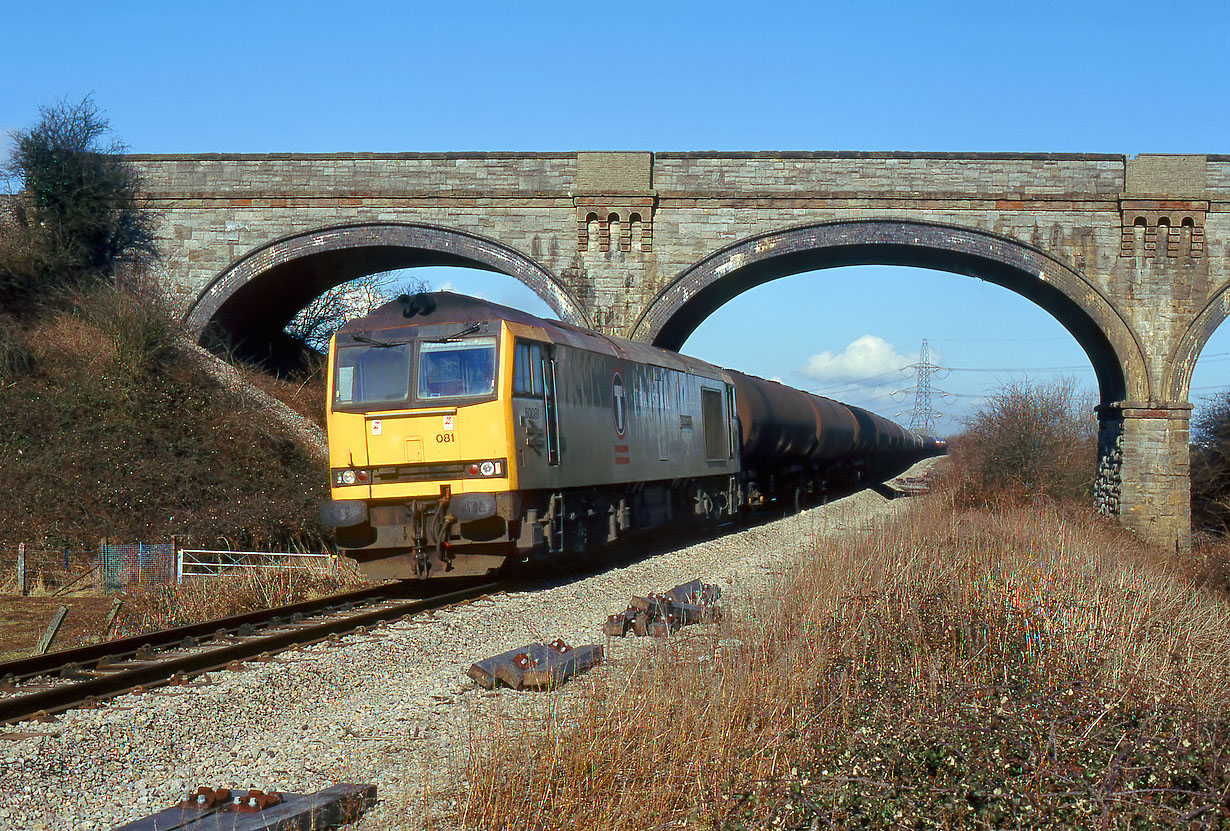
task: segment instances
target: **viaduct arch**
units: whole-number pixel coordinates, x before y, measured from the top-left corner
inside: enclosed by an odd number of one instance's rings
[[[320,291],[363,273],[411,265],[464,265],[507,273],[536,291],[564,319],[620,335],[676,347],[712,309],[757,283],[805,270],[860,263],[919,265],[994,281],[1037,303],[1070,330],[1090,357],[1101,387],[1098,506],[1162,547],[1190,545],[1190,491],[1188,483],[1188,391],[1193,364],[1212,331],[1230,314],[1230,156],[1057,154],[576,152],[572,153],[313,154],[134,156],[166,255],[162,286],[197,334],[211,321],[242,335],[267,336]]]
[[[881,220],[845,220],[766,233],[729,245],[680,273],[644,310],[631,329],[633,338],[677,351],[700,323],[727,301],[763,282],[802,272],[849,265],[896,265],[924,267],[975,277],[1000,285],[1025,297],[1055,317],[1083,347],[1095,369],[1103,403],[1148,396],[1149,381],[1140,345],[1130,328],[1099,289],[1074,270],[1029,245],[991,233],[920,221],[887,219]]]
[[[465,266],[504,273],[522,282],[547,302],[562,320],[584,326],[590,325],[583,309],[546,269],[510,247],[479,235],[421,223],[376,222],[333,226],[291,234],[264,244],[241,257],[216,277],[195,298],[183,316],[191,334],[200,339],[209,327],[219,327],[239,340],[269,341],[298,311],[322,293],[349,280],[381,271],[427,265]]]

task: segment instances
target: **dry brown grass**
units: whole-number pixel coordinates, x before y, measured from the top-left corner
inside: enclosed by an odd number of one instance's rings
[[[768,598],[736,608],[726,622],[651,649],[639,666],[576,682],[591,686],[579,707],[555,706],[542,721],[477,725],[469,754],[468,791],[457,824],[482,829],[744,827],[1138,827],[1229,823],[1230,603],[1224,595],[1199,585],[1117,528],[1081,512],[1029,506],[1000,514],[956,511],[939,496],[916,502],[903,518],[869,534],[817,540],[812,557],[789,572]]]
[[[311,367],[285,377],[276,376],[257,368],[237,365],[245,381],[285,404],[298,414],[308,419],[321,428],[325,428],[325,384],[323,362],[322,358],[320,363],[315,363]]]
[[[304,569],[271,569],[245,570],[217,577],[190,578],[181,583],[164,584],[140,591],[126,601],[116,637],[120,637],[158,629],[206,621],[247,612],[266,609],[353,590],[367,583],[354,562],[345,558],[338,558],[328,567]]]
[[[299,444],[284,426],[207,375],[191,350],[181,350],[175,325],[159,306],[138,293],[101,288],[63,296],[61,305],[27,319],[0,314],[0,454],[5,460],[5,476],[0,479],[0,501],[11,508],[0,513],[0,543],[59,548],[92,545],[103,535],[118,541],[152,541],[177,536],[207,547],[223,536],[242,549],[318,550],[332,541],[317,519],[318,502],[328,494],[325,463]],[[293,386],[303,402],[324,392]]]

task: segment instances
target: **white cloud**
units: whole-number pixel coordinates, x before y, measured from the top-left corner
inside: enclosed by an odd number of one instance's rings
[[[866,334],[851,342],[842,353],[836,354],[830,350],[810,356],[805,365],[799,369],[800,374],[825,384],[842,383],[882,383],[885,377],[916,361],[917,355],[899,355],[894,346],[878,336]]]
[[[472,287],[461,288],[454,281],[445,279],[437,287],[431,288],[432,291],[446,291],[464,295],[491,302],[495,302],[483,292],[479,291]]]

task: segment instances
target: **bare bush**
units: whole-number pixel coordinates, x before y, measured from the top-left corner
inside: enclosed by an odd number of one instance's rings
[[[76,319],[96,325],[110,342],[114,365],[124,376],[140,379],[163,368],[176,356],[176,343],[182,331],[171,313],[163,305],[161,296],[154,292],[133,287],[115,287],[103,285],[76,290],[71,296],[72,310]]]
[[[1097,455],[1097,424],[1092,415],[1093,401],[1078,395],[1075,381],[1069,378],[1047,383],[1014,380],[995,391],[982,408],[966,421],[964,432],[950,441],[951,463],[948,467],[947,483],[955,489],[962,504],[980,506],[1001,503],[1022,503],[1038,497],[1060,500],[1087,500],[1092,490]]]
[[[1210,532],[1224,536],[1230,533],[1230,388],[1209,399],[1198,408],[1191,423],[1191,444],[1190,461],[1192,522],[1194,530]]]

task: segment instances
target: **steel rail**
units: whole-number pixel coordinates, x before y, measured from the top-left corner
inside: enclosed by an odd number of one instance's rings
[[[36,692],[11,696],[0,700],[0,724],[7,724],[64,711],[77,705],[89,703],[227,667],[233,663],[298,646],[304,646],[365,627],[471,600],[498,588],[500,584],[488,583],[443,595],[367,610],[317,623],[295,623],[293,629],[252,636],[238,642],[214,646],[201,644],[202,651],[186,655],[155,659],[150,663],[128,669],[118,667],[100,676],[81,681],[74,681]],[[210,621],[216,631],[218,621]]]
[[[402,584],[390,584],[296,603],[133,636],[0,663],[0,680],[17,681],[42,675],[52,674],[69,667],[76,669],[93,664],[103,659],[134,655],[143,650],[163,648],[181,644],[186,641],[215,636],[220,631],[237,631],[246,626],[277,625],[299,615],[315,615],[329,610],[405,597],[406,587]]]

